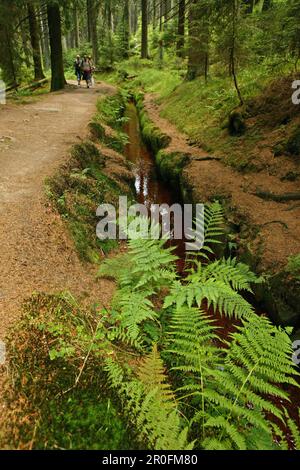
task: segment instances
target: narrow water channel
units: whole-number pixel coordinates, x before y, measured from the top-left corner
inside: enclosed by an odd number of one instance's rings
[[[125,154],[128,160],[134,164],[134,168],[136,197],[137,201],[150,209],[151,204],[161,204],[165,203],[171,206],[176,198],[171,189],[164,184],[159,179],[153,156],[141,139],[141,135],[137,110],[133,102],[129,102],[127,109],[126,116],[128,120],[125,125],[125,131],[129,137],[129,142],[126,147]]]
[[[133,165],[133,170],[135,178],[135,184],[136,198],[137,202],[146,206],[149,212],[152,204],[166,204],[170,207],[175,203],[180,203],[180,198],[166,183],[161,181],[155,163],[154,157],[142,140],[137,109],[133,102],[129,102],[127,107],[126,116],[128,119],[123,129],[129,137],[129,141],[125,149],[125,156]],[[169,244],[176,247],[175,253],[179,258],[177,265],[178,271],[182,273],[185,262],[185,244],[184,240],[170,240]]]

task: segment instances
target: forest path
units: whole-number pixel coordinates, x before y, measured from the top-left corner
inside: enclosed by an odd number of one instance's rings
[[[101,289],[101,299],[105,300],[106,290],[108,298],[111,290],[100,282],[96,283],[94,270],[80,262],[59,215],[53,212],[45,196],[44,185],[45,178],[52,175],[59,166],[68,158],[71,146],[80,138],[86,135],[88,121],[96,111],[97,98],[114,93],[114,87],[102,83],[91,89],[79,88],[71,84],[64,91],[46,95],[28,104],[20,105],[10,103],[0,108],[0,288],[0,340],[4,339],[8,328],[20,315],[20,304],[34,291],[54,292],[68,290],[77,296],[87,295],[96,301]]]

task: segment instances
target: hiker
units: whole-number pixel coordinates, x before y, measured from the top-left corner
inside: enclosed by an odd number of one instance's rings
[[[95,71],[95,67],[93,63],[92,57],[90,56],[89,55],[88,59],[90,63],[91,71],[91,76],[90,83],[92,87],[94,86],[95,82],[93,76],[93,72]]]
[[[81,67],[83,74],[83,80],[85,80],[87,84],[87,88],[90,88],[91,76],[91,64],[89,60],[88,56],[85,55],[82,61]]]
[[[81,55],[77,55],[75,62],[74,61],[75,74],[77,78],[78,84],[78,86],[80,86],[82,77],[82,71],[81,66],[82,62],[80,56]]]

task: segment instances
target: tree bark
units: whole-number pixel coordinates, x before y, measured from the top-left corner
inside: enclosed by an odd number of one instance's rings
[[[73,12],[74,30],[74,42],[75,48],[79,48],[80,39],[79,30],[78,10],[77,6],[74,6]]]
[[[50,55],[49,32],[48,27],[47,16],[41,8],[39,12],[40,16],[40,32],[42,51],[42,56],[44,60],[44,67],[47,71],[51,66]]]
[[[28,33],[28,29],[26,23],[21,21],[20,30],[24,55],[26,67],[29,69],[31,68],[32,50],[31,46],[30,41],[28,41],[29,36]],[[22,13],[24,14],[23,10]]]
[[[142,5],[141,3],[142,9],[142,37],[141,54],[141,58],[143,59],[147,59],[148,57],[148,1],[146,0],[142,0]]]
[[[91,29],[91,1],[93,0],[87,0],[86,3],[87,22],[88,40],[88,42],[91,42],[91,34],[92,36]]]
[[[41,79],[45,78],[43,71],[41,52],[40,43],[38,23],[36,17],[36,12],[33,4],[28,3],[27,6],[29,23],[29,27],[31,43],[33,56],[34,68],[34,77],[35,81],[41,80]]]
[[[50,2],[47,7],[47,12],[49,32],[50,41],[51,57],[51,70],[52,74],[51,81],[51,91],[59,90],[64,88],[65,84],[63,61],[62,39],[61,26],[61,20],[59,4],[56,2]]]
[[[177,54],[179,57],[183,57],[184,53],[183,51],[185,43],[185,23],[186,5],[186,1],[184,0],[179,0],[178,21],[178,36],[176,48],[177,48]]]
[[[273,5],[273,1],[271,0],[264,0],[262,9],[263,13],[265,11],[267,11],[271,9]]]
[[[97,21],[99,13],[99,5],[100,7],[98,0],[89,0],[89,5],[90,11],[89,9],[90,23],[90,35],[92,45],[93,55],[94,64],[97,65],[99,64],[99,45],[98,40]]]
[[[123,54],[124,58],[128,58],[129,56],[130,42],[130,23],[129,4],[129,0],[124,0],[124,14],[123,18],[124,36],[124,52]]]
[[[189,41],[188,64],[187,80],[193,80],[199,76],[203,75],[207,78],[209,62],[209,15],[210,13],[206,5],[202,5],[198,0],[193,0],[190,5],[189,14]]]

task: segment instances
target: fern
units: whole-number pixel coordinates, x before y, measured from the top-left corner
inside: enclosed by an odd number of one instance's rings
[[[106,260],[102,265],[99,271],[99,276],[109,276],[115,278],[121,288],[131,286],[133,290],[137,290],[145,286],[156,290],[162,287],[169,286],[176,276],[175,269],[175,261],[177,258],[171,252],[175,249],[165,247],[166,240],[154,240],[136,239],[128,241],[128,253],[121,255],[114,259]]]
[[[275,383],[297,385],[294,377],[295,373],[291,360],[291,350],[290,341],[285,331],[275,327],[264,317],[253,316],[246,320],[242,320],[242,326],[238,328],[238,332],[232,335],[232,340],[228,345],[228,349],[223,351],[224,357],[220,367],[220,355],[218,363],[212,362],[208,368],[203,348],[200,355],[196,346],[193,352],[186,345],[186,337],[185,329],[181,326],[176,330],[177,334],[173,336],[175,347],[170,351],[178,357],[178,350],[182,350],[180,356],[182,363],[176,368],[185,373],[191,372],[193,379],[189,385],[178,389],[179,393],[188,390],[191,396],[201,397],[201,405],[200,410],[196,412],[193,419],[194,424],[200,422],[199,438],[203,447],[211,449],[217,448],[221,449],[233,448],[237,449],[260,448],[262,435],[264,438],[264,448],[273,448],[272,439],[274,427],[265,417],[265,412],[272,414],[284,423],[284,412],[265,396],[270,395],[278,399],[288,399],[288,395]],[[288,418],[290,422],[290,428],[295,434],[295,440],[298,445],[295,423]],[[210,324],[209,342],[208,346],[212,349],[213,326]],[[206,325],[205,315],[200,325]],[[195,329],[195,337],[198,330],[199,326]],[[218,444],[216,444],[216,435],[218,435]],[[175,324],[177,315],[175,311]],[[193,338],[190,333],[188,337]]]
[[[230,317],[234,316],[238,318],[251,316],[254,312],[253,307],[242,297],[228,285],[221,281],[217,281],[212,278],[200,283],[194,281],[187,284],[182,284],[178,281],[173,283],[170,293],[165,299],[164,308],[166,308],[174,304],[179,308],[186,304],[190,307],[196,304],[201,308],[203,301],[207,301],[208,307],[213,306],[214,310],[224,314]]]
[[[188,281],[193,282],[203,282],[210,279],[222,282],[236,291],[244,290],[252,293],[251,284],[254,283],[258,283],[262,282],[262,278],[257,277],[245,263],[238,262],[236,258],[229,258],[227,259],[223,258],[212,262],[205,266],[200,263],[197,263],[197,270],[194,270],[188,277]]]
[[[131,362],[131,369],[126,370],[111,359],[106,359],[106,368],[111,385],[121,398],[127,415],[139,433],[139,440],[149,448],[166,450],[192,448],[195,442],[198,448],[219,450],[236,449],[273,449],[279,447],[274,441],[275,436],[281,448],[287,448],[286,440],[281,429],[272,419],[289,427],[295,446],[299,446],[299,432],[293,420],[276,404],[276,400],[288,400],[288,393],[283,389],[287,385],[297,386],[294,367],[291,360],[292,352],[287,330],[274,327],[268,319],[256,315],[251,305],[240,295],[240,291],[252,292],[252,284],[263,282],[246,265],[230,258],[207,263],[208,257],[213,251],[211,247],[222,233],[223,214],[219,203],[214,203],[205,211],[206,244],[202,254],[196,258],[192,269],[184,280],[177,280],[174,263],[175,259],[170,249],[165,249],[165,240],[129,240],[127,253],[122,255],[116,260],[106,262],[101,270],[102,275],[110,275],[116,278],[119,286],[113,301],[109,339],[116,339],[137,348],[140,353],[147,349],[153,340],[150,335],[145,343],[146,332],[162,321],[163,351],[163,357],[168,365],[174,389],[167,378],[165,366],[155,345],[151,352],[138,361]],[[223,347],[219,346],[218,330],[212,318],[202,310],[203,305],[229,317],[234,316],[240,319],[241,324]],[[153,303],[155,298],[165,293],[161,288],[169,288],[163,302],[164,313],[160,315]],[[187,415],[189,426],[185,426],[183,413]]]
[[[199,252],[193,253],[198,257],[208,260],[210,255],[214,255],[214,251],[212,246],[222,243],[220,239],[224,232],[224,213],[223,209],[221,205],[217,200],[209,205],[206,205],[204,209],[204,215],[203,219],[198,217],[195,221],[196,226],[198,225],[202,226],[204,223],[204,235],[205,241],[203,246]]]
[[[133,291],[124,288],[118,291],[113,301],[113,306],[116,310],[113,313],[112,318],[114,326],[111,332],[110,339],[119,339],[140,349],[142,343],[141,334],[141,325],[146,320],[155,320],[157,314],[153,308],[153,303],[147,298],[153,293],[150,291]]]
[[[177,402],[165,375],[163,363],[155,345],[152,351],[142,362],[138,367],[136,373],[136,378],[125,382],[120,366],[116,365],[112,359],[107,360],[106,367],[111,384],[116,389],[123,400],[126,414],[132,421],[139,433],[138,438],[143,443],[147,442],[147,448],[158,450],[188,450],[193,448],[193,443],[187,443],[188,428],[182,425]]]

